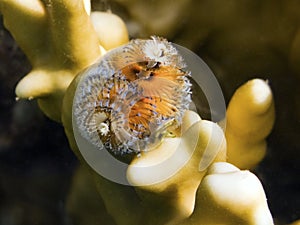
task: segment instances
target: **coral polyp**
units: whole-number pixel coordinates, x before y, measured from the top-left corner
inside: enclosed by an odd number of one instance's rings
[[[150,150],[158,145],[164,137],[171,129],[175,129],[180,126],[183,114],[189,107],[191,100],[191,85],[189,80],[190,72],[186,70],[186,66],[183,59],[173,45],[165,39],[157,37],[152,37],[152,39],[146,40],[137,39],[132,41],[128,44],[120,47],[109,52],[105,55],[95,64],[83,71],[81,80],[77,88],[73,105],[73,115],[77,126],[81,135],[100,149],[106,149],[115,153],[137,153]]]

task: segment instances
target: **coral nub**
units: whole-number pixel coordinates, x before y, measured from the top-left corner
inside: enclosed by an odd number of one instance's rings
[[[158,145],[162,140],[165,134],[170,127],[175,127],[180,126],[182,115],[188,108],[191,101],[190,84],[187,78],[189,72],[185,70],[185,65],[182,58],[172,44],[164,39],[155,37],[150,40],[135,40],[126,45],[107,53],[100,61],[83,72],[81,81],[76,92],[74,104],[74,116],[82,136],[100,148],[105,148],[110,151],[123,154],[124,153],[146,151]]]

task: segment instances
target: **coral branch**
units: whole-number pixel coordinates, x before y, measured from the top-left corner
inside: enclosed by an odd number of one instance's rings
[[[227,122],[226,137],[228,148],[228,162],[232,163],[240,168],[248,169],[256,166],[263,158],[266,152],[266,143],[265,139],[271,131],[275,120],[275,113],[272,92],[266,81],[258,79],[254,79],[249,81],[238,89],[233,96],[229,104],[227,111]]]
[[[44,60],[46,54],[49,50],[45,51],[45,47],[48,49],[47,41],[48,43],[47,36],[48,33],[47,28],[47,17],[45,8],[41,1],[37,0],[27,0],[23,1],[13,0],[0,0],[0,12],[3,16],[5,26],[9,30],[16,41],[20,47],[24,52],[30,61],[33,66],[37,66],[41,63],[39,62]]]
[[[154,150],[144,154],[133,161],[128,169],[128,178],[131,183],[137,186],[136,189],[140,197],[148,207],[153,215],[150,217],[154,219],[153,224],[165,224],[161,222],[165,220],[165,223],[172,224],[190,215],[194,208],[195,194],[199,184],[206,171],[206,170],[199,171],[199,164],[203,159],[208,163],[205,168],[214,161],[225,161],[226,157],[226,141],[222,129],[217,125],[209,121],[202,120],[193,112],[187,111],[183,119],[184,132],[180,138],[169,138],[164,141],[161,146]],[[169,172],[175,164],[183,165],[181,169],[180,167],[173,173]],[[164,173],[170,173],[169,178],[160,182],[161,177]],[[161,215],[161,210],[165,211],[164,216],[155,216],[156,213]],[[156,205],[161,205],[158,211]],[[212,151],[217,153],[210,156]]]
[[[179,225],[203,224],[208,225],[222,224],[223,225],[232,225],[236,224],[243,225],[273,225],[273,220],[267,205],[266,198],[262,185],[255,175],[248,171],[242,171],[228,163],[214,163],[209,169],[207,175],[205,176],[198,189],[197,194],[195,210],[192,216]]]
[[[58,0],[54,1],[49,1],[45,4],[48,14],[51,41],[55,50],[55,55],[57,59],[63,67],[81,69],[93,62],[99,56],[98,39],[88,14],[87,14],[82,0]]]
[[[100,57],[102,53],[97,34],[95,30],[103,30],[102,26],[106,27],[110,26],[110,31],[119,30],[119,36],[113,38],[113,41],[109,42],[110,38],[112,34],[106,34],[104,40],[107,49],[114,46],[122,44],[128,40],[128,34],[125,26],[118,17],[111,14],[102,13],[100,18],[104,23],[100,21],[92,23],[89,16],[90,1],[84,0],[46,0],[42,1],[34,0],[19,1],[15,0],[0,0],[0,11],[4,18],[5,25],[29,59],[33,67],[32,71],[20,81],[16,88],[16,94],[18,98],[32,99],[37,98],[41,108],[47,116],[57,121],[61,121],[61,113],[62,101],[65,91],[77,73]]]

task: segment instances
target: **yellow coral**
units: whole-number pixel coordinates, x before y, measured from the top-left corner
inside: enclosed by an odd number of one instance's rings
[[[194,211],[195,194],[201,180],[207,170],[199,171],[199,164],[202,158],[208,157],[207,163],[211,163],[211,161],[225,161],[226,157],[226,144],[224,135],[222,129],[217,125],[209,121],[200,120],[199,116],[195,112],[188,111],[183,118],[183,136],[179,139],[169,137],[156,149],[135,158],[128,168],[127,175],[130,183],[136,186],[135,188],[117,184],[105,179],[95,172],[91,170],[98,188],[100,194],[105,204],[108,213],[112,215],[117,224],[124,225],[141,224],[146,217],[147,219],[147,224],[175,224],[190,215]],[[162,162],[167,158],[171,156],[178,147],[182,147],[181,151],[189,153],[193,153],[176,173],[167,178],[169,179],[161,180],[157,174],[169,169],[173,162],[169,162],[162,167],[159,167],[161,171],[154,170],[149,164],[156,164]],[[68,135],[74,142],[70,145],[75,146],[76,152],[84,163],[83,157],[81,157],[72,133],[72,127],[65,126]],[[64,124],[71,125],[70,109],[65,109]],[[174,161],[181,161],[182,154],[175,153]],[[68,89],[66,97],[69,96],[69,91],[73,91],[73,88]],[[150,168],[150,170],[144,170],[141,168]],[[76,85],[75,80],[71,86]],[[215,152],[216,154],[210,155],[211,152]],[[74,96],[72,92],[70,96]]]
[[[75,77],[78,71],[89,65],[102,54],[99,45],[107,49],[123,44],[129,39],[126,28],[122,22],[110,14],[91,14],[92,19],[90,21],[88,1],[74,0],[56,0],[50,1],[28,0],[24,1],[10,0],[0,0],[0,11],[4,16],[5,25],[10,31],[31,62],[33,69],[17,86],[16,93],[21,98],[37,98],[42,109],[49,117],[57,121],[62,121],[71,146],[77,156],[93,175],[100,195],[108,214],[112,217],[116,224],[122,225],[145,224],[195,224],[199,223],[208,224],[215,224],[221,217],[225,224],[255,224],[257,214],[261,220],[267,218],[267,225],[272,223],[267,207],[263,190],[257,179],[251,173],[240,171],[236,168],[230,166],[225,169],[218,169],[215,165],[210,168],[206,176],[207,167],[214,161],[224,161],[226,157],[226,149],[223,131],[214,123],[202,120],[193,112],[187,112],[183,121],[182,135],[178,138],[167,138],[160,147],[132,161],[127,172],[128,180],[137,187],[120,185],[107,180],[89,168],[78,150],[73,134],[72,121],[72,104],[75,90],[80,77]],[[258,143],[263,143],[272,126],[274,118],[273,104],[270,100],[269,89],[259,81],[252,81],[242,89],[237,91],[238,95],[232,99],[228,111],[228,127],[226,134],[230,149],[229,160],[234,159],[233,155],[241,149],[255,148]],[[184,152],[191,152],[191,158],[171,176],[165,180],[157,181],[156,175],[160,171],[154,170],[147,174],[138,169],[173,155],[179,144]],[[255,188],[251,190],[240,188],[239,184],[243,179],[250,182],[244,182]],[[97,22],[95,30],[92,23],[93,18],[103,18],[102,22]],[[122,32],[112,34],[111,27],[116,25],[115,29]],[[247,197],[253,197],[245,199],[242,190],[249,190]],[[256,91],[266,97],[256,99]],[[259,83],[259,88],[253,92],[253,84]],[[256,131],[261,129],[265,131],[257,135]],[[257,163],[257,159],[251,161],[251,166]],[[245,139],[250,133],[253,139]],[[261,153],[265,151],[265,146],[263,146]],[[110,23],[102,23],[107,19]],[[246,166],[243,160],[242,166]]]
[[[236,167],[228,163],[214,163],[209,169],[206,175],[200,185],[197,191],[196,205],[193,215],[180,224],[185,225],[199,224],[212,225],[220,224],[225,225],[232,225],[236,224],[241,225],[273,225],[273,220],[268,207],[265,194],[261,183],[255,175],[248,171],[241,171]]]
[[[181,138],[166,138],[161,146],[152,151],[145,153],[140,157],[136,157],[130,165],[127,171],[128,180],[136,187],[137,192],[142,200],[148,200],[143,204],[149,204],[149,210],[152,206],[154,210],[159,210],[154,206],[164,203],[160,210],[167,206],[169,212],[173,215],[172,219],[167,222],[172,224],[190,215],[194,209],[195,193],[207,169],[199,171],[199,164],[202,159],[206,159],[207,167],[213,161],[225,161],[226,157],[226,141],[222,129],[216,124],[205,120],[201,120],[195,112],[187,111],[183,119],[183,132]],[[216,153],[210,156],[211,152]],[[174,172],[169,172],[174,168]],[[165,177],[166,173],[170,177]],[[158,224],[156,220],[154,224]]]
[[[262,160],[266,153],[266,138],[271,131],[275,120],[275,113],[272,92],[267,82],[260,79],[252,79],[237,89],[230,102],[227,111],[227,121],[226,134],[225,132],[228,148],[228,162],[232,163],[240,168],[247,169],[253,168]]]
[[[36,0],[16,1],[18,0],[0,0],[0,12],[4,17],[4,23],[28,58],[33,68],[31,72],[20,81],[16,88],[16,95],[20,98],[25,98],[30,99],[37,98],[40,106],[44,113],[52,119],[57,121],[61,120],[61,113],[62,101],[65,91],[78,72],[95,61],[101,54],[99,46],[99,39],[89,16],[85,10],[89,8],[87,1],[77,0],[42,1]],[[119,29],[120,23],[115,24],[116,17],[108,13],[102,13],[102,19],[110,23],[111,29]],[[123,28],[121,33],[119,34],[120,42],[115,41],[115,45],[122,44],[128,40],[128,35],[127,30]],[[98,22],[96,25],[100,27],[104,25]],[[109,48],[113,46],[106,46]]]
[[[121,18],[114,14],[113,13],[101,12],[95,11],[97,12],[92,12],[90,17],[95,29],[97,35],[99,40],[99,44],[105,49],[108,50],[119,46],[128,42],[128,32],[125,24]]]

